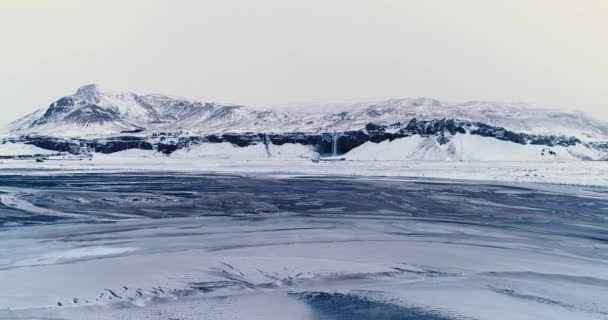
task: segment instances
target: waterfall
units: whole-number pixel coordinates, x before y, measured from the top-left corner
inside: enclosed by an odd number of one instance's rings
[[[336,132],[334,132],[332,136],[332,156],[334,156],[334,157],[338,155],[338,144],[339,134]]]
[[[270,140],[267,135],[268,134],[264,134],[264,138],[263,142],[265,146],[265,150],[268,158],[272,157],[271,156],[270,150],[269,148]]]

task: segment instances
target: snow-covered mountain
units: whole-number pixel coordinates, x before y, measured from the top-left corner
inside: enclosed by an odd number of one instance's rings
[[[129,92],[118,92],[103,89],[96,85],[85,85],[70,96],[62,97],[48,106],[13,122],[9,127],[12,132],[18,134],[39,134],[59,136],[112,135],[127,131],[160,131],[185,130],[200,134],[234,132],[340,132],[363,129],[367,123],[387,125],[399,122],[406,123],[414,118],[421,120],[458,119],[479,122],[518,132],[533,134],[574,136],[584,141],[608,141],[608,126],[581,113],[540,109],[517,103],[513,104],[475,101],[455,104],[450,104],[427,98],[394,99],[356,103],[305,105],[297,108],[255,108],[238,105],[191,101],[187,99],[155,94],[141,95]]]
[[[352,160],[482,160],[542,161],[567,160],[608,160],[608,126],[581,113],[534,108],[527,105],[485,102],[471,102],[451,104],[428,98],[396,99],[356,103],[328,104],[263,109],[238,105],[191,101],[186,99],[156,94],[143,95],[105,90],[96,85],[87,85],[80,88],[72,95],[60,98],[48,106],[13,122],[10,126],[11,136],[0,141],[3,148],[13,150],[16,144],[32,145],[52,152],[85,153],[111,153],[133,149],[139,149],[166,154],[202,154],[191,150],[205,150],[204,154],[221,154],[232,147],[239,149],[237,153],[253,151],[271,158],[275,149],[306,150],[323,156],[340,155]]]
[[[117,134],[126,131],[159,130],[174,130],[183,129],[195,132],[219,132],[249,128],[253,129],[260,125],[275,123],[288,116],[277,112],[227,104],[195,102],[180,98],[154,94],[148,95],[140,95],[129,92],[125,93],[102,89],[96,85],[87,85],[78,89],[73,95],[60,98],[45,109],[38,110],[12,123],[9,128],[15,133],[28,133],[60,136],[107,135]]]
[[[514,131],[531,134],[575,136],[584,141],[606,141],[608,137],[608,124],[597,121],[581,112],[554,110],[534,107],[523,103],[511,103],[472,101],[451,104],[428,98],[406,98],[350,103],[326,104],[319,104],[299,106],[294,110],[299,121],[293,123],[294,129],[300,129],[305,120],[310,120],[318,128],[337,131],[356,130],[370,123],[387,125],[397,122],[407,122],[414,118],[421,120],[458,119],[476,122],[481,122],[492,126],[501,127]]]

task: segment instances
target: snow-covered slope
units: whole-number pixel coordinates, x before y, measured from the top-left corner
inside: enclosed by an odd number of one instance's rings
[[[239,147],[227,142],[220,143],[206,143],[193,145],[187,148],[180,149],[168,155],[152,150],[131,149],[108,154],[98,153],[94,154],[94,160],[123,161],[130,158],[141,159],[145,158],[152,159],[173,159],[196,160],[266,160],[305,159],[318,158],[318,153],[314,150],[313,146],[297,144],[269,145],[268,146],[261,143],[243,147]]]
[[[11,128],[14,133],[27,134],[25,133],[65,136],[116,134],[126,131],[155,130],[173,130],[184,129],[196,132],[219,132],[228,130],[235,131],[246,128],[255,128],[259,125],[274,123],[288,116],[273,111],[261,110],[235,105],[195,102],[180,98],[160,95],[140,95],[129,92],[125,93],[102,89],[96,85],[87,85],[78,89],[75,94],[61,98],[53,103],[47,108],[33,113],[12,123]]]
[[[428,98],[406,98],[352,103],[322,104],[299,106],[290,109],[297,115],[298,121],[290,123],[294,130],[302,130],[309,123],[320,129],[340,131],[358,129],[369,123],[388,125],[397,122],[406,122],[414,118],[421,120],[452,119],[458,119],[484,123],[492,126],[503,127],[512,131],[533,134],[574,136],[584,141],[608,141],[608,124],[593,119],[584,113],[578,112],[544,109],[531,106],[521,103],[508,103],[473,101],[451,104]]]
[[[30,144],[18,143],[9,142],[0,143],[0,156],[22,156],[29,155],[27,156],[36,155],[45,155],[56,154],[57,152],[55,151],[43,149]]]
[[[45,114],[45,109],[39,109],[18,119],[8,124],[7,127],[8,131],[17,131],[22,130],[27,128],[34,122],[40,118]]]
[[[446,143],[440,145],[436,136],[425,137],[418,135],[396,139],[392,141],[386,140],[379,143],[368,142],[348,152],[345,156],[348,160],[416,160],[449,161],[459,160],[468,161],[535,161],[590,160],[602,159],[606,155],[583,144],[578,144],[570,146],[549,146],[543,145],[521,144],[478,135],[466,134],[456,134]]]
[[[579,112],[556,111],[536,108],[517,103],[513,104],[474,101],[464,103],[450,104],[427,98],[399,99],[354,103],[308,105],[295,108],[272,108],[264,109],[247,107],[238,105],[191,101],[186,99],[156,94],[142,95],[105,90],[96,85],[87,85],[78,89],[75,94],[57,100],[48,107],[28,115],[12,123],[10,127],[13,133],[20,134],[30,133],[60,136],[77,136],[91,134],[117,134],[124,131],[159,130],[185,130],[195,133],[252,132],[339,132],[362,129],[369,123],[388,125],[397,122],[405,123],[414,118],[421,120],[448,119],[459,119],[479,122],[518,132],[544,135],[573,136],[585,141],[608,141],[608,125],[597,121]]]

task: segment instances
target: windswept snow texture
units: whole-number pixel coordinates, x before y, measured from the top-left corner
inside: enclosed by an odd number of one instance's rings
[[[519,103],[473,102],[450,104],[427,98],[411,98],[337,104],[322,104],[296,107],[268,108],[256,108],[231,104],[191,101],[186,99],[156,94],[141,95],[129,92],[117,92],[101,88],[96,85],[84,85],[75,94],[61,98],[49,105],[12,123],[10,127],[14,134],[39,134],[55,136],[70,136],[116,134],[124,131],[157,130],[169,131],[186,130],[197,134],[231,132],[275,132],[342,132],[363,129],[366,124],[389,125],[397,122],[406,123],[415,118],[421,120],[458,119],[479,122],[517,132],[546,135],[573,136],[585,141],[608,141],[608,125],[597,121],[579,112],[558,111],[536,108]]]
[[[527,186],[379,178],[242,176],[183,173],[105,173],[25,175],[3,171],[0,186],[0,319],[248,319],[416,319],[431,320],[464,319],[606,319],[608,315],[608,188],[535,185]]]

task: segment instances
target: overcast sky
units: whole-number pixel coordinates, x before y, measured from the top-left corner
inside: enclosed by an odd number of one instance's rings
[[[480,100],[523,101],[538,105],[587,111],[608,119],[608,0],[301,0],[128,0],[83,1],[79,0],[0,0],[0,122],[6,122],[73,92],[82,84],[97,83],[109,88],[144,93],[164,93],[196,99],[257,105],[397,97],[432,97],[450,101]]]

